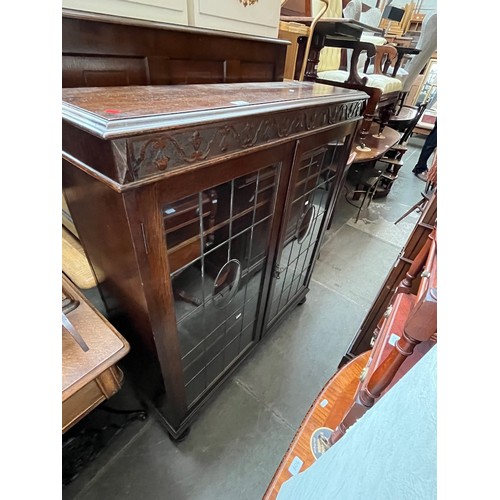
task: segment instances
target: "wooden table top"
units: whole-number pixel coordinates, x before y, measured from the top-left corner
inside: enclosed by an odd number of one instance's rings
[[[365,139],[366,146],[372,150],[366,152],[357,150],[356,148],[359,143],[355,140],[351,151],[357,153],[353,163],[358,163],[372,161],[380,158],[401,139],[401,134],[395,130],[389,127],[385,127],[382,134],[383,138],[375,137],[379,130],[379,123],[372,123],[369,133]]]
[[[314,402],[302,423],[271,481],[262,500],[271,500],[276,498],[283,483],[297,473],[302,472],[312,465],[317,460],[313,454],[311,445],[313,433],[319,429],[324,428],[334,429],[341,421],[345,413],[351,405],[359,383],[359,377],[369,358],[372,351],[368,351],[353,360],[336,373],[325,386]]]
[[[120,334],[85,298],[63,273],[62,278],[62,290],[64,295],[79,301],[78,307],[66,315],[69,320],[88,346],[89,350],[86,353],[66,330],[62,327],[62,400],[64,401],[88,383],[113,365],[127,354],[129,350],[129,344]]]

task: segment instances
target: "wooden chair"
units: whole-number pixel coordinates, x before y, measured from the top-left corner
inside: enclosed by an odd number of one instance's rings
[[[294,22],[280,21],[279,36],[281,39],[285,39],[291,42],[290,46],[287,49],[287,53],[285,63],[285,78],[292,79],[304,80],[304,75],[308,57],[312,42],[315,28],[318,22],[328,10],[330,6],[330,0],[318,0],[322,4],[319,12],[312,20],[310,25]],[[305,38],[305,50],[301,50],[300,44]],[[286,0],[281,0],[282,11]],[[302,62],[299,64],[300,54],[302,54]],[[297,74],[297,72],[299,77],[295,78]],[[309,12],[311,10],[309,5]]]
[[[395,115],[391,115],[388,123],[389,127],[396,131],[401,133],[401,137],[399,141],[387,151],[383,157],[377,160],[378,163],[384,165],[381,179],[378,185],[378,192],[379,196],[383,196],[389,193],[393,183],[398,179],[399,171],[404,166],[403,157],[408,149],[405,144],[410,136],[425,110],[428,103],[423,103],[418,106],[410,106],[404,105]]]
[[[370,97],[365,109],[364,118],[359,135],[360,151],[369,151],[365,144],[365,139],[369,132],[371,124],[375,116],[380,116],[379,136],[381,134],[398,101],[402,84],[400,80],[387,75],[390,65],[396,62],[398,55],[394,47],[386,44],[386,40],[380,36],[368,36],[363,32],[367,30],[366,24],[363,28],[356,27],[349,36],[348,31],[339,31],[337,35],[331,35],[335,32],[318,22],[326,14],[331,12],[330,0],[319,0],[324,5],[315,18],[302,25],[308,29],[306,38],[303,31],[296,30],[295,37],[286,32],[283,21],[280,25],[280,33],[283,33],[283,37],[292,41],[292,50],[299,58],[300,51],[298,47],[293,48],[295,39],[298,45],[301,36],[307,40],[303,55],[302,65],[298,63],[294,71],[288,71],[287,75],[296,75],[300,66],[299,80],[316,81],[320,83],[365,91]],[[324,53],[333,48],[343,50],[340,60],[341,68],[337,69],[339,58],[334,56],[330,62],[335,68],[325,70],[320,60],[320,52],[325,49]],[[334,25],[343,26],[348,24],[339,22],[335,23],[336,19],[328,18],[332,29]],[[372,62],[374,69],[366,74],[361,71],[366,64],[367,68]],[[375,25],[372,30],[382,33]],[[351,18],[339,19],[337,21],[349,21]],[[366,60],[363,58],[366,51]]]
[[[428,176],[425,188],[423,192],[421,192],[421,199],[411,207],[401,216],[396,220],[394,224],[397,224],[415,210],[420,209],[418,210],[423,211],[425,207],[435,193],[437,193],[437,151],[436,149],[431,167],[428,172]]]
[[[352,199],[357,199],[361,196],[361,201],[359,205],[356,205],[350,201],[346,193],[346,201],[358,209],[355,221],[357,223],[364,207],[368,208],[375,195],[383,173],[382,169],[377,169],[376,167],[370,168],[360,168],[359,171],[356,167],[352,167],[350,173],[352,177],[355,177],[355,182],[356,186],[354,190],[350,191],[348,194],[352,196]]]
[[[416,106],[401,105],[396,114],[389,119],[388,125],[392,128],[402,133],[402,135],[399,144],[402,145],[406,143],[410,137],[414,129],[420,120],[428,105],[428,100]]]
[[[388,76],[387,69],[397,58],[397,51],[392,45],[374,45],[373,43],[353,40],[329,40],[329,46],[335,46],[342,49],[352,49],[349,68],[322,71],[309,78],[319,83],[364,91],[368,94],[369,98],[364,111],[364,118],[358,135],[359,151],[367,151],[365,140],[369,132],[372,123],[377,116],[379,124],[378,137],[382,136],[383,131],[395,109],[402,87],[402,83],[399,79]],[[368,60],[373,62],[373,69],[371,73],[360,72],[359,65],[360,54],[366,52]]]

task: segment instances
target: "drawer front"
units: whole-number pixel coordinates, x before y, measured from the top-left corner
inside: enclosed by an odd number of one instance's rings
[[[72,396],[62,403],[62,432],[64,433],[91,411],[99,404],[106,399],[95,380],[86,385]]]
[[[62,406],[62,430],[63,434],[101,403],[112,396],[120,389],[123,379],[123,372],[116,366],[111,366],[96,378],[84,386],[70,397],[63,401]]]

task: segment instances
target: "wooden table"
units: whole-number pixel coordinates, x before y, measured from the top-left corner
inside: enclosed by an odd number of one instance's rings
[[[359,383],[359,378],[369,358],[371,352],[367,351],[346,365],[331,378],[314,402],[302,423],[271,481],[262,500],[271,500],[276,498],[283,483],[299,472],[303,472],[316,461],[311,444],[311,439],[316,430],[323,428],[334,429],[341,421],[345,413],[351,405]]]
[[[365,144],[371,151],[359,151],[356,145],[359,142],[355,141],[351,152],[357,153],[353,163],[359,163],[375,161],[384,156],[384,154],[398,142],[401,136],[399,132],[389,127],[385,127],[380,138],[377,136],[379,129],[379,123],[373,123],[370,129],[370,131],[365,140]]]
[[[65,315],[88,347],[86,353],[63,326],[62,331],[62,432],[64,433],[102,402],[115,394],[121,387],[123,379],[123,373],[115,364],[129,352],[129,344],[87,300],[63,273],[62,278],[63,312],[71,308]],[[73,305],[65,306],[73,300]]]
[[[386,380],[386,384],[380,381],[381,388],[376,396],[376,401],[387,392],[433,348],[437,341],[436,324],[436,308],[420,309],[419,329],[429,333],[426,339],[417,337],[409,352],[403,351],[398,342],[408,334],[408,322],[414,313],[416,304],[432,290],[437,297],[437,254],[435,240],[430,240],[428,254],[418,271],[425,269],[428,273],[421,277],[416,295],[404,290],[402,286],[381,320],[381,325],[374,341],[373,349],[358,356],[344,366],[333,376],[320,393],[309,410],[271,481],[263,498],[269,500],[276,498],[283,483],[293,476],[306,470],[324,453],[332,446],[328,440],[340,423],[346,424],[345,414],[363,401],[358,392],[370,387],[370,394],[375,394],[373,386],[367,385],[371,377],[386,360],[397,359],[394,354],[406,356],[400,365],[396,362],[384,366],[391,378],[384,379],[379,376],[379,380]],[[357,418],[361,418],[365,411],[376,411],[376,406],[368,407],[367,403],[362,403],[367,406],[362,413],[357,410]],[[415,332],[415,326],[411,326],[411,332]],[[405,286],[412,287],[411,283]]]
[[[371,151],[360,151],[356,145],[352,145],[351,154],[355,152],[355,157],[349,170],[347,178],[355,185],[355,192],[352,197],[352,200],[359,200],[363,186],[360,180],[367,169],[374,169],[377,161],[382,160],[390,149],[399,141],[401,134],[395,130],[389,127],[385,127],[381,136],[378,138],[379,127],[379,123],[373,123],[370,128],[369,134],[365,137],[365,144]],[[376,198],[386,196],[390,190],[393,181],[389,181],[388,186],[384,187],[380,184],[374,197]],[[354,144],[360,144],[355,139]]]

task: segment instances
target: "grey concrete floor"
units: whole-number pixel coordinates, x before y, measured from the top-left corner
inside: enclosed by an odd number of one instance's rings
[[[63,488],[63,499],[92,500],[136,499],[201,500],[217,499],[260,500],[297,429],[315,397],[333,374],[419,217],[415,212],[395,226],[393,222],[420,198],[424,184],[411,173],[424,141],[422,136],[410,138],[399,177],[387,198],[375,199],[355,224],[356,209],[345,201],[345,191],[341,194],[332,227],[327,233],[313,276],[306,304],[296,308],[276,331],[262,342],[236,371],[194,421],[187,440],[174,444],[153,417],[129,424],[73,482]],[[113,398],[126,398],[129,388],[125,388]]]

